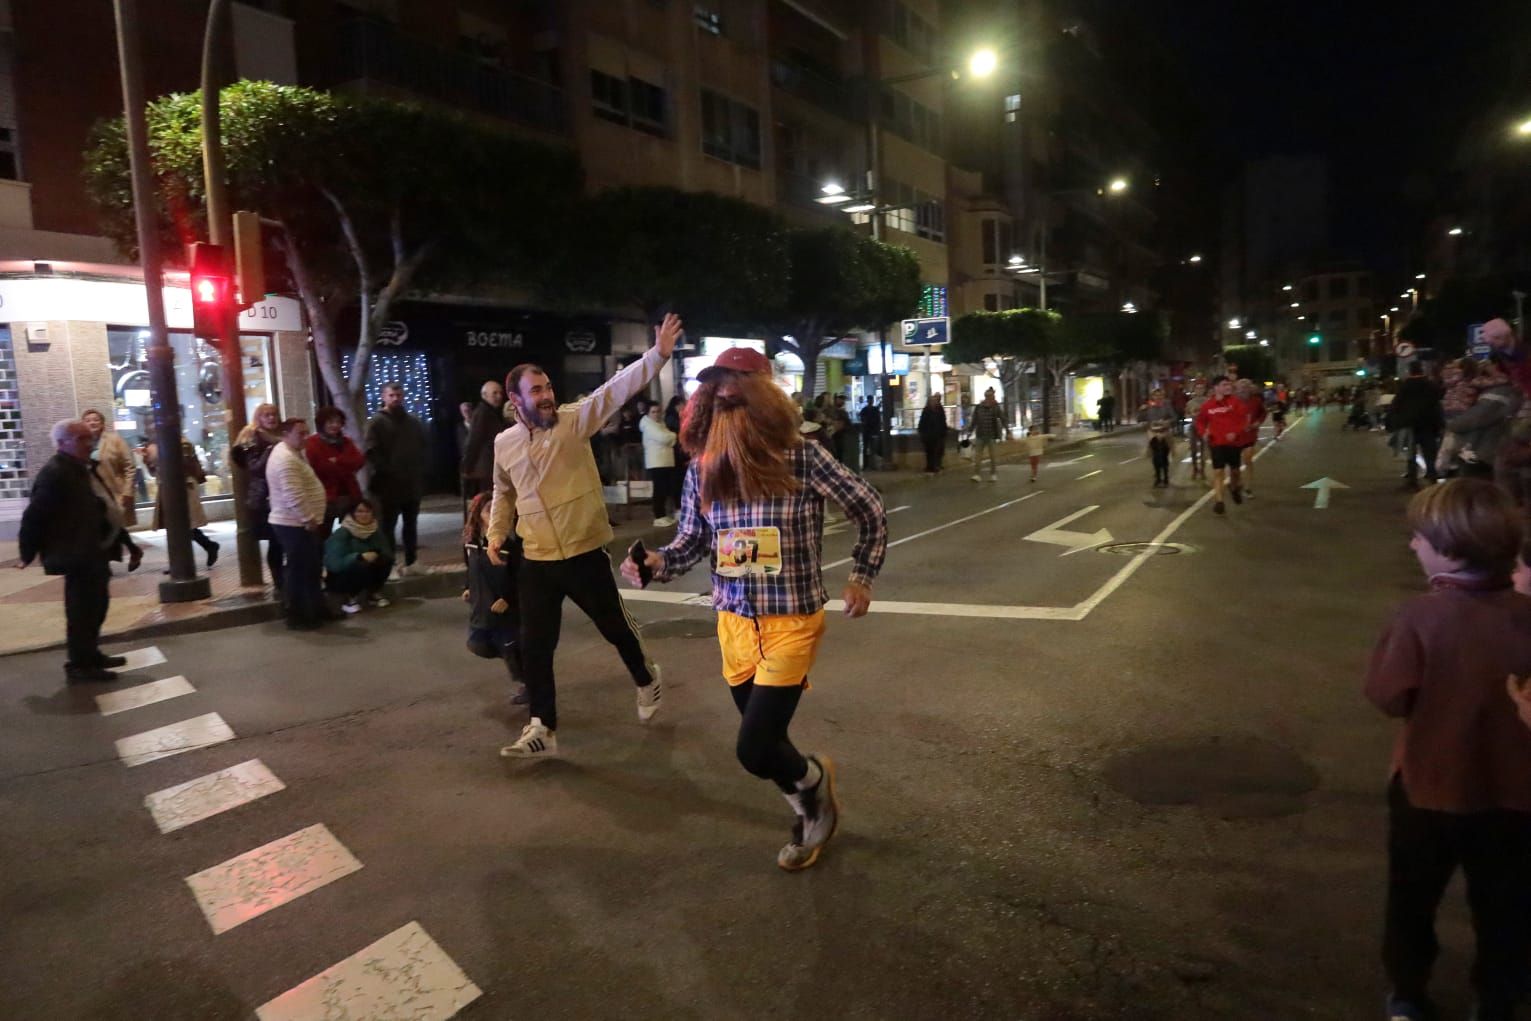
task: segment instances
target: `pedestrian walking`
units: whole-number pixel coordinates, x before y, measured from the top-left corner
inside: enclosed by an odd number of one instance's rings
[[[1195,421],[1195,429],[1206,442],[1210,455],[1214,493],[1214,514],[1225,514],[1225,494],[1230,495],[1235,503],[1242,503],[1243,496],[1241,487],[1242,441],[1248,429],[1249,405],[1234,394],[1233,380],[1223,376],[1215,382],[1212,395],[1202,404]]]
[[[137,523],[135,486],[137,473],[135,454],[123,437],[114,430],[106,430],[106,418],[99,410],[87,409],[80,417],[91,431],[96,443],[92,456],[97,466],[98,474],[109,491],[117,497],[122,516],[124,543],[134,570],[144,553],[133,539],[129,529]]]
[[[526,705],[528,701],[520,643],[518,573],[521,560],[520,540],[512,535],[498,550],[498,564],[488,556],[488,548],[493,492],[486,492],[474,497],[463,531],[467,585],[461,596],[469,606],[468,650],[480,658],[503,660],[513,686],[511,701],[513,705]]]
[[[1150,392],[1149,399],[1140,410],[1139,416],[1146,426],[1148,441],[1147,449],[1154,471],[1154,488],[1167,487],[1170,483],[1170,468],[1172,444],[1172,431],[1177,415],[1172,406],[1167,403],[1161,388]]]
[[[365,455],[371,472],[369,486],[372,498],[380,509],[383,530],[394,550],[402,549],[403,559],[395,564],[399,574],[406,574],[416,561],[418,547],[417,522],[424,487],[427,441],[423,424],[406,409],[406,394],[402,385],[396,382],[385,385],[382,390],[382,410],[369,421],[364,438]],[[402,518],[402,546],[397,544],[395,532]]]
[[[873,403],[873,398],[869,396],[864,399],[864,403],[859,415],[862,443],[862,471],[877,469],[880,465],[880,450],[882,427],[881,409]]]
[[[111,668],[125,665],[124,657],[104,655],[99,646],[100,633],[109,608],[110,561],[120,559],[125,545],[119,494],[110,489],[91,460],[95,441],[92,429],[80,420],[63,420],[54,425],[51,434],[57,453],[37,471],[19,529],[17,568],[23,569],[40,556],[45,574],[64,577],[67,661],[64,669],[68,682],[113,681],[118,675]]]
[[[980,482],[983,459],[987,456],[989,464],[988,482],[997,482],[996,445],[1009,434],[1003,419],[1003,411],[997,402],[995,389],[991,387],[986,390],[983,401],[974,407],[970,423],[970,436],[973,446],[974,473],[971,478],[974,482]]]
[[[1100,431],[1105,432],[1115,431],[1115,419],[1116,397],[1108,392],[1097,400],[1098,424]]]
[[[1510,1021],[1531,977],[1531,814],[1531,736],[1506,688],[1531,671],[1531,598],[1512,589],[1512,574],[1523,540],[1521,514],[1501,490],[1484,480],[1460,478],[1415,494],[1409,505],[1410,545],[1429,580],[1430,591],[1400,606],[1375,645],[1365,679],[1365,696],[1384,713],[1404,721],[1393,752],[1388,789],[1388,879],[1382,955],[1390,985],[1388,1018],[1422,1021],[1438,1016],[1427,989],[1438,950],[1434,916],[1454,871],[1463,869],[1477,945],[1471,976],[1477,1000],[1472,1016],[1477,1021]]]
[[[304,451],[308,462],[324,486],[326,498],[325,518],[319,534],[322,540],[328,540],[336,522],[347,516],[362,498],[358,474],[366,463],[364,454],[344,432],[347,416],[338,407],[328,406],[318,410],[315,415],[316,431],[306,439]]]
[[[505,395],[501,382],[491,380],[483,383],[480,390],[480,400],[473,410],[460,464],[464,499],[470,499],[479,493],[492,490],[494,439],[513,424],[507,421],[504,414]]]
[[[802,441],[790,402],[771,381],[769,360],[757,352],[736,348],[703,372],[683,428],[683,441],[696,458],[686,477],[679,529],[673,543],[646,555],[642,568],[629,557],[621,569],[630,582],[641,585],[643,570],[652,571],[654,580],[671,581],[705,558],[712,564],[712,603],[717,615],[723,674],[741,718],[735,754],[750,774],[777,784],[794,812],[791,836],[776,856],[779,867],[792,872],[813,866],[837,828],[840,815],[834,762],[822,753],[803,755],[789,738],[788,730],[807,684],[825,628],[825,592],[820,562],[825,502],[836,502],[859,528],[850,576],[842,595],[846,617],[863,617],[871,601],[871,586],[881,568],[887,547],[886,517],[880,498],[868,484],[813,443]]]
[[[1033,425],[1028,430],[1025,440],[1025,451],[1028,458],[1030,470],[1030,482],[1035,484],[1038,480],[1038,472],[1049,440],[1051,436],[1042,432],[1040,426]]]
[[[391,602],[382,594],[393,564],[393,552],[387,538],[380,530],[375,506],[368,499],[360,498],[348,511],[324,542],[325,589],[342,597],[342,611],[348,614],[360,612],[363,606],[386,607]]]
[[[1419,460],[1424,460],[1425,477],[1432,483],[1437,480],[1436,463],[1444,421],[1441,389],[1424,374],[1422,364],[1416,360],[1409,363],[1405,379],[1401,382],[1390,408],[1392,423],[1395,428],[1408,431],[1411,439],[1405,448],[1407,462],[1404,480],[1405,489],[1419,489]]]
[[[1194,383],[1185,407],[1185,414],[1192,424],[1188,434],[1189,457],[1192,468],[1191,477],[1195,479],[1205,479],[1206,442],[1204,437],[1199,433],[1194,424],[1202,407],[1208,399],[1206,382],[1198,379]]]
[[[644,453],[644,466],[652,486],[653,526],[668,527],[676,524],[676,518],[669,512],[679,498],[679,481],[675,455],[677,435],[667,427],[659,404],[655,403],[649,407],[640,424]]]
[[[266,561],[274,589],[281,595],[285,585],[284,557],[279,538],[269,522],[270,504],[266,470],[271,452],[282,442],[278,409],[275,404],[263,403],[256,407],[251,421],[239,434],[231,451],[231,458],[247,472],[246,507],[249,513],[249,525],[256,539],[267,541]]]
[[[548,375],[534,364],[513,367],[505,384],[520,423],[496,439],[495,479],[488,547],[490,561],[501,564],[500,550],[514,531],[523,541],[518,583],[522,648],[531,719],[517,740],[500,751],[504,757],[535,758],[556,755],[558,727],[554,659],[560,635],[563,601],[570,597],[618,651],[635,685],[638,718],[646,723],[659,710],[662,688],[658,670],[644,650],[637,628],[617,591],[605,545],[614,538],[589,440],[605,420],[646,388],[669,360],[682,333],[681,319],[670,313],[656,329],[656,345],[581,402],[559,407]],[[733,349],[718,356],[725,362]]]
[[[846,407],[846,394],[835,394],[827,415],[830,444],[836,460],[847,465],[855,436],[851,419]]]
[[[203,530],[209,522],[200,495],[200,488],[207,476],[193,445],[183,436],[181,440],[180,453],[188,513],[191,540],[205,552],[206,566],[210,571],[219,557],[220,544],[210,538]],[[156,440],[147,444],[142,451],[145,466],[151,477],[157,478],[161,454]],[[151,530],[159,531],[165,528],[163,516],[164,492],[162,487],[157,487]]]
[[[944,409],[940,396],[933,393],[928,398],[917,423],[917,430],[923,445],[925,456],[925,474],[932,477],[941,472],[948,432],[948,426]]]
[[[304,457],[303,450],[308,434],[306,420],[290,417],[281,423],[282,442],[272,451],[267,463],[266,475],[270,493],[270,523],[282,544],[285,557],[286,582],[284,587],[287,627],[294,630],[309,630],[319,627],[330,614],[323,600],[319,532],[325,513],[325,493],[323,485]]]

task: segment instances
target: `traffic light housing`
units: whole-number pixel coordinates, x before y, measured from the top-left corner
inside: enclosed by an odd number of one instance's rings
[[[241,308],[247,308],[263,300],[267,294],[262,232],[259,214],[251,211],[236,211],[233,216],[235,271],[238,298]]]
[[[233,282],[228,251],[225,247],[203,243],[194,243],[192,247],[190,280],[193,314],[193,328],[195,335],[207,341],[220,340],[226,318],[233,309]]]
[[[1322,340],[1321,336],[1315,333],[1309,336],[1307,344],[1315,346],[1321,344]]]

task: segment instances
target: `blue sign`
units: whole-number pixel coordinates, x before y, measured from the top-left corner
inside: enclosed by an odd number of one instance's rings
[[[1474,358],[1480,360],[1487,360],[1492,349],[1483,336],[1483,323],[1475,323],[1468,326],[1468,347],[1470,355]]]
[[[949,342],[949,317],[934,317],[906,320],[902,321],[902,337],[905,346],[942,346]]]
[[[866,376],[868,373],[868,359],[864,356],[859,356],[855,358],[848,359],[843,362],[843,371],[845,375],[855,377]]]

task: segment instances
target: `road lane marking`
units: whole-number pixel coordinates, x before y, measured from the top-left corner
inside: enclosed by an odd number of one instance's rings
[[[157,646],[150,646],[122,653],[127,663],[113,669],[123,672],[135,672],[153,666],[165,663],[167,658]]]
[[[1119,462],[1119,465],[1125,465],[1143,459],[1144,455],[1140,454]]]
[[[124,765],[133,767],[192,750],[209,746],[233,739],[236,735],[218,713],[213,712],[119,739],[115,743],[117,752]]]
[[[903,544],[944,530],[1006,508],[1042,494],[1043,490],[1037,490],[1015,499],[967,516],[900,539],[888,544],[889,549]],[[827,570],[851,563],[853,558],[847,557],[823,566],[820,570]]]
[[[1083,615],[1074,607],[1000,606],[975,604],[904,602],[873,599],[869,612],[876,613],[1021,620],[1051,620],[1074,621],[1083,619]],[[827,602],[824,609],[829,613],[842,613],[845,607],[843,601],[836,599]]]
[[[325,1018],[379,1019],[408,1017],[409,1021],[445,1021],[482,995],[481,991],[415,920],[411,922],[255,1009],[258,1021],[314,1021]]]
[[[1090,472],[1078,477],[1076,480],[1083,480],[1102,473],[1104,469],[1097,469],[1097,470]]]
[[[1112,537],[1110,532],[1104,528],[1099,529],[1092,533],[1065,530],[1065,526],[1099,508],[1099,505],[1091,505],[1051,523],[1023,537],[1023,541],[1031,541],[1069,547],[1061,556],[1065,556],[1109,542]]]
[[[234,766],[146,795],[144,803],[162,834],[175,831],[284,789],[286,785],[258,759],[252,759]]]
[[[885,512],[891,514],[910,509],[912,505],[901,505]]]
[[[1088,453],[1078,457],[1064,461],[1057,461],[1049,462],[1045,467],[1061,467],[1076,464],[1090,458],[1096,456],[1092,453]]]
[[[363,865],[320,823],[265,844],[185,879],[215,934],[220,934],[359,870]]]
[[[188,694],[194,693],[195,689],[184,676],[179,675],[103,694],[95,696],[99,711],[103,716],[112,715]]]

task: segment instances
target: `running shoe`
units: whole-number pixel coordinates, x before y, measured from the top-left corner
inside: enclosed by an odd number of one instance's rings
[[[358,601],[353,599],[342,604],[341,608],[344,613],[349,615],[358,613],[363,609]]]
[[[983,480],[979,474],[975,474],[971,477],[971,481],[977,482],[981,482]]]
[[[649,663],[649,670],[653,678],[652,683],[636,688],[637,715],[641,722],[648,722],[659,709],[662,696],[662,682],[657,664]]]
[[[384,608],[390,605],[391,601],[387,598],[379,593],[373,593],[367,597],[367,604],[377,608]]]
[[[1213,509],[1214,513],[1220,515],[1225,514],[1225,505],[1223,501],[1219,500],[1214,502]]]
[[[520,684],[510,700],[512,705],[519,706],[527,705],[529,702],[529,696],[525,684]]]
[[[667,515],[654,519],[653,524],[654,527],[669,527],[677,524],[677,520],[674,516]]]
[[[797,871],[809,868],[818,860],[823,848],[834,835],[837,829],[840,810],[835,783],[835,768],[832,760],[825,756],[813,756],[809,758],[820,766],[821,779],[815,787],[786,797],[799,813],[793,827],[792,838],[779,852],[777,862],[780,868],[789,871]]]
[[[523,730],[519,738],[512,744],[502,747],[500,751],[501,757],[522,759],[545,758],[556,757],[558,753],[555,733],[544,726],[540,718],[533,717]]]

